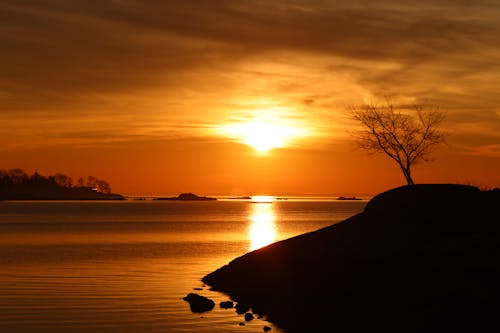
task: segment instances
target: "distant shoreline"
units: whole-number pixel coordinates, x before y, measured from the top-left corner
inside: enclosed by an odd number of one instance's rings
[[[108,201],[122,201],[127,199],[119,194],[101,194],[103,193],[87,194],[82,195],[80,194],[76,194],[60,195],[24,193],[22,194],[17,193],[10,195],[4,195],[0,196],[0,201],[101,201],[99,200]]]
[[[0,170],[0,200],[4,201],[49,200],[127,200],[124,196],[112,192],[109,183],[105,181],[92,176],[87,176],[87,182],[82,178],[78,179],[76,186],[73,182],[72,178],[62,174],[57,174],[50,176],[42,176],[36,172],[29,176],[23,169],[11,169],[9,170]]]
[[[322,201],[327,202],[350,201],[369,201],[373,196],[367,196],[355,197],[353,196],[345,197],[333,195],[331,196],[294,196],[286,196],[282,195],[278,196],[269,195],[272,197],[272,202],[279,202],[288,201],[292,202],[297,201]],[[158,201],[169,200],[173,201],[178,200],[182,200],[173,195],[142,194],[122,194],[127,200],[140,201]],[[252,196],[244,195],[240,196],[218,195],[211,195],[205,197],[215,199],[218,201],[253,201]]]

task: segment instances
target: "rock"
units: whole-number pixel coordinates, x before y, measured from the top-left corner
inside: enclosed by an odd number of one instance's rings
[[[272,244],[264,248],[247,253],[204,277],[203,281],[214,290],[226,293],[237,303],[238,314],[247,304],[255,314],[265,314],[268,321],[291,333],[321,331],[326,325],[330,331],[345,332],[367,332],[371,331],[398,332],[451,331],[500,331],[498,316],[498,300],[500,296],[500,198],[500,191],[484,191],[468,186],[448,184],[424,184],[392,189],[371,199],[363,212],[336,224]]]
[[[241,303],[237,303],[236,306],[236,310],[237,314],[243,314],[249,311],[250,310],[249,306],[245,305]]]
[[[271,329],[272,328],[268,326],[264,326],[263,329],[264,332],[269,332]]]
[[[240,326],[244,326],[247,325],[243,322],[240,322],[239,325]]]
[[[220,302],[220,308],[225,309],[230,309],[234,307],[234,303],[231,301],[224,301]]]
[[[361,200],[361,198],[353,197],[355,196],[351,197],[347,197],[341,196],[336,199],[338,200]]]
[[[249,312],[245,313],[244,317],[245,321],[248,321],[246,322],[253,320],[254,318],[253,314]]]
[[[217,200],[216,198],[203,196],[199,196],[195,194],[191,193],[182,193],[176,197],[161,197],[153,199],[155,200],[169,200],[188,201],[208,201]]]
[[[214,308],[215,304],[213,301],[203,296],[197,295],[199,294],[190,293],[185,297],[182,299],[184,300],[190,304],[190,308],[193,313],[200,313],[210,311]]]

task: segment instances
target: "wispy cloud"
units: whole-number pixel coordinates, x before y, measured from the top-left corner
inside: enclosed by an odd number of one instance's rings
[[[3,141],[43,137],[48,141],[59,139],[106,142],[123,138],[202,135],[203,131],[246,112],[243,104],[258,104],[259,100],[272,99],[275,107],[285,106],[295,110],[287,114],[287,118],[302,121],[325,137],[340,135],[345,122],[342,113],[346,105],[376,98],[388,94],[414,102],[431,101],[452,113],[450,127],[467,122],[477,124],[498,123],[500,118],[491,116],[500,104],[497,90],[500,83],[500,7],[497,1],[349,1],[297,0],[293,1],[229,0],[142,1],[134,0],[99,1],[29,0],[23,1],[5,0],[0,5],[0,63],[0,117],[6,120],[0,126]],[[488,128],[478,124],[471,133],[480,134]],[[495,145],[496,136],[484,144]],[[67,131],[68,126],[76,126],[79,130]],[[17,133],[8,125],[15,123]]]

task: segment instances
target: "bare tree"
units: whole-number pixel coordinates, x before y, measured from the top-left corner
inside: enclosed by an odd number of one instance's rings
[[[386,106],[366,105],[350,107],[352,118],[362,124],[363,129],[356,132],[357,140],[360,147],[370,152],[386,154],[399,165],[409,186],[414,184],[411,173],[413,165],[420,161],[428,161],[430,155],[436,146],[444,141],[444,133],[439,128],[445,117],[444,113],[435,107],[427,108],[416,106],[410,109],[406,109],[404,113],[396,109],[392,103],[388,102]]]
[[[67,176],[63,174],[58,173],[53,176],[53,177],[56,184],[62,187],[71,188],[72,186],[72,178]]]
[[[95,188],[97,184],[97,178],[93,176],[88,176],[87,179],[86,186],[88,187]]]
[[[97,191],[102,193],[109,194],[111,193],[111,188],[108,182],[107,182],[103,180],[96,179],[96,185]]]
[[[85,182],[83,178],[81,176],[77,181],[77,186],[79,187],[83,187],[85,186]]]

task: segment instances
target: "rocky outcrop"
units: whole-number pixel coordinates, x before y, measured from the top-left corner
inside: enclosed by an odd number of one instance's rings
[[[182,193],[175,197],[161,197],[153,199],[155,200],[166,200],[187,201],[212,201],[217,200],[216,198],[203,196],[199,196],[195,194],[191,193]]]
[[[203,281],[213,289],[224,292],[240,304],[248,305],[254,314],[264,315],[287,332],[309,332],[327,327],[332,331],[345,332],[388,331],[395,332],[450,331],[467,328],[475,331],[500,329],[500,322],[497,321],[500,273],[500,193],[496,191],[481,191],[474,187],[458,185],[418,185],[393,189],[374,197],[367,205],[365,211],[334,225],[282,241],[244,255],[204,277]]]

